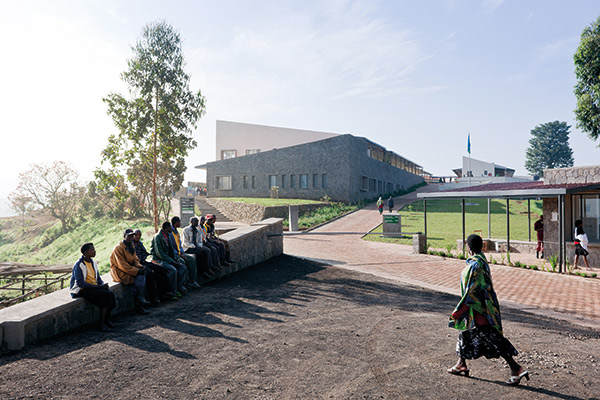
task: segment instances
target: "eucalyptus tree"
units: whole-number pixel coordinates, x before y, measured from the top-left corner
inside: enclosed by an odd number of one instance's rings
[[[115,175],[124,177],[137,202],[152,209],[155,228],[157,231],[159,213],[168,218],[171,193],[181,187],[185,170],[185,157],[197,144],[192,135],[198,121],[205,112],[205,99],[201,92],[190,89],[190,75],[183,70],[185,66],[180,34],[163,20],[145,25],[141,37],[132,48],[133,56],[127,62],[128,68],[120,77],[128,86],[129,92],[127,97],[117,93],[111,93],[103,100],[108,106],[108,113],[118,129],[117,133],[110,135],[107,146],[102,152],[102,164],[108,163],[107,168],[95,170],[100,188],[120,180]],[[113,189],[122,192],[124,188],[114,185]]]

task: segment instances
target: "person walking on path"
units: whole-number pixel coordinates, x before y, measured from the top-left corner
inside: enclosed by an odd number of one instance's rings
[[[535,232],[536,230],[537,237],[536,258],[539,258],[541,252],[541,258],[544,258],[544,252],[543,254],[544,249],[543,240],[543,215],[540,215],[538,221],[535,222],[534,227]]]
[[[587,259],[587,255],[589,255],[588,244],[588,238],[586,234],[583,229],[581,220],[576,220],[575,225],[575,237],[574,241],[575,247],[575,252],[574,269],[579,269],[578,265],[579,257],[582,256],[585,264],[588,270],[591,270]]]
[[[383,208],[384,204],[381,195],[377,201],[377,207],[381,216],[382,212],[383,214]]]
[[[388,208],[390,213],[393,212],[394,206],[394,201],[392,197],[390,196],[387,202]]]
[[[466,260],[466,265],[461,274],[461,299],[450,317],[449,327],[460,330],[456,351],[459,358],[456,364],[446,371],[451,374],[469,376],[466,359],[476,359],[482,356],[489,358],[503,357],[510,367],[511,373],[507,385],[518,386],[523,377],[529,380],[529,373],[512,358],[519,353],[508,340],[503,336],[499,303],[493,287],[490,268],[482,252],[483,242],[481,236],[473,234],[467,238],[467,244],[470,257]]]
[[[74,264],[70,284],[70,293],[73,298],[81,297],[100,308],[99,330],[104,331],[108,331],[114,327],[110,321],[110,313],[116,306],[115,297],[113,293],[108,287],[108,283],[104,283],[101,279],[96,261],[92,259],[97,255],[93,243],[84,243],[81,248],[82,257]]]

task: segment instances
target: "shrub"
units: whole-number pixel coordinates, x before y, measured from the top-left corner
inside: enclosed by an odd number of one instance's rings
[[[548,257],[548,262],[550,263],[551,269],[552,270],[548,272],[556,272],[558,264],[558,255],[555,254]]]

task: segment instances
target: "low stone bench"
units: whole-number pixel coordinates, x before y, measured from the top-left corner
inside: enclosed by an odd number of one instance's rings
[[[93,324],[99,320],[99,308],[80,298],[72,298],[67,288],[0,310],[0,350],[21,350],[25,345],[63,333],[85,325]],[[277,218],[271,218],[224,234],[220,237],[230,243],[231,257],[236,263],[223,269],[222,275],[228,275],[279,255],[283,254],[283,219]],[[110,274],[104,274],[102,280],[108,283],[116,298],[117,306],[113,313],[118,314],[135,309],[129,287],[113,282]]]

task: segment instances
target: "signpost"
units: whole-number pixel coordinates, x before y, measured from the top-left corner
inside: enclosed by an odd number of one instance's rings
[[[402,237],[401,228],[401,215],[396,213],[383,213],[383,231],[384,237]]]
[[[195,201],[194,197],[180,197],[179,202],[180,200],[180,211],[181,225],[186,227],[189,223],[189,221],[195,214]]]

